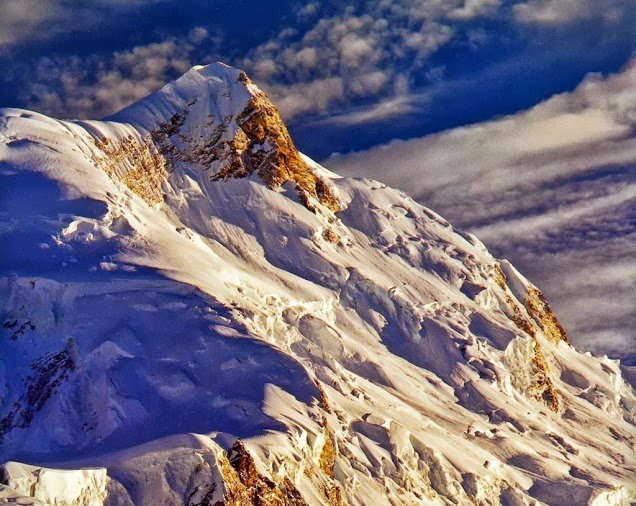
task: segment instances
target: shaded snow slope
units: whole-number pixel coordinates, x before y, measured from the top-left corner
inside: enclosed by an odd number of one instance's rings
[[[258,498],[266,504],[628,504],[635,501],[636,396],[626,378],[635,375],[616,361],[577,353],[540,292],[508,263],[495,260],[475,237],[456,232],[446,221],[403,194],[374,181],[340,178],[298,153],[271,103],[241,72],[218,64],[194,69],[162,90],[103,122],[63,122],[23,110],[3,109],[0,116],[1,248],[0,461],[7,461],[0,497],[34,496],[39,501],[93,504],[253,504]],[[46,476],[56,476],[58,492],[44,484]]]

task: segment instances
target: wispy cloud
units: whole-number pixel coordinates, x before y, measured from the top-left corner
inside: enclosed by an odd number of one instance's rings
[[[61,33],[68,33],[89,32],[109,19],[116,23],[116,16],[142,5],[156,3],[167,0],[95,0],[91,2],[77,2],[61,0],[2,0],[2,14],[0,18],[0,51],[26,42],[45,41],[52,37]]]
[[[636,58],[622,72],[607,79],[594,74],[589,75],[574,92],[558,95],[525,112],[484,123],[460,128],[412,141],[399,141],[363,153],[334,158],[331,162],[349,170],[365,166],[370,158],[376,167],[392,165],[396,157],[402,161],[402,170],[393,173],[397,184],[406,183],[415,174],[428,176],[412,182],[411,192],[433,198],[430,177],[435,183],[435,191],[444,188],[452,190],[451,186],[468,184],[480,192],[502,194],[519,186],[520,174],[525,188],[537,187],[554,180],[591,170],[605,163],[624,164],[633,157],[632,134],[636,120]]]
[[[499,254],[511,258],[540,286],[545,288],[579,345],[598,351],[615,352],[636,340],[632,298],[636,287],[636,269],[631,267],[636,256],[636,228],[634,217],[636,206],[636,57],[620,72],[606,78],[592,73],[571,93],[557,95],[529,110],[515,115],[410,141],[399,141],[364,152],[332,157],[326,164],[337,172],[377,178],[408,191],[424,204],[443,214],[457,225],[474,231]],[[620,336],[620,344],[609,344],[609,336]],[[581,317],[583,303],[585,317]]]
[[[534,23],[552,25],[572,24],[584,20],[592,20],[609,24],[616,24],[624,15],[626,10],[630,9],[629,3],[622,0],[606,0],[602,1],[594,0],[530,0],[513,5],[513,12],[520,21],[527,23]]]
[[[409,84],[415,73],[427,74],[430,56],[455,39],[456,33],[455,23],[459,20],[467,20],[489,15],[500,6],[499,0],[476,0],[441,2],[434,0],[400,0],[391,2],[377,1],[364,2],[361,8],[349,6],[321,18],[302,32],[294,30],[284,31],[277,37],[253,49],[240,63],[258,82],[262,82],[287,119],[306,113],[334,112],[342,104],[352,107],[368,102],[369,97],[387,103],[404,104],[399,100],[409,93]],[[378,109],[379,114],[385,115],[387,111]]]
[[[362,126],[374,123],[380,123],[398,119],[406,115],[412,114],[416,112],[423,102],[427,100],[426,95],[414,94],[400,94],[377,102],[369,106],[357,108],[342,114],[336,114],[321,120],[316,120],[311,123],[312,126],[322,128],[331,126],[348,127]]]
[[[235,57],[229,62],[244,69],[268,92],[287,120],[307,114],[339,114],[362,105],[374,110],[381,116],[395,115],[404,110],[416,73],[431,81],[439,80],[442,74],[428,62],[430,57],[457,37],[455,24],[490,15],[499,8],[499,0],[455,0],[441,3],[437,0],[399,0],[392,2],[373,0],[357,7],[336,4],[327,9],[317,2],[310,3],[295,12],[295,25],[282,29],[273,37]],[[42,59],[29,73],[35,81],[27,85],[22,98],[29,106],[50,114],[94,116],[111,112],[144,93],[152,91],[176,74],[168,69],[181,69],[192,63],[204,63],[212,52],[210,39],[203,26],[190,29],[189,33],[109,54],[96,54],[88,57],[54,56]],[[25,5],[32,2],[35,8],[21,7],[19,0],[9,0],[15,13],[6,22],[16,29],[7,30],[7,42],[18,43],[22,37],[26,40],[32,32],[43,38],[51,37],[60,31],[89,30],[101,20],[85,6],[70,7],[60,0],[53,0],[46,10],[40,0],[25,0]],[[95,8],[120,10],[149,3],[141,0],[128,4],[120,0],[99,0]],[[125,62],[131,59],[138,59],[138,72]],[[387,109],[393,103],[398,108],[392,112]]]
[[[487,16],[497,10],[501,6],[502,2],[501,0],[465,0],[464,5],[451,10],[448,16],[450,19],[466,21],[479,17]]]
[[[155,91],[190,68],[195,63],[200,63],[200,59],[193,57],[198,44],[213,43],[209,33],[202,26],[192,29],[187,39],[170,38],[160,43],[137,46],[125,51],[116,52],[108,58],[96,57],[86,59],[75,56],[44,58],[38,62],[35,72],[39,79],[26,85],[21,96],[33,109],[44,111],[56,117],[100,117],[113,113]]]

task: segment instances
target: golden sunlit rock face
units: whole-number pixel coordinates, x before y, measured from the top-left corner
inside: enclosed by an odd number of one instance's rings
[[[562,408],[560,397],[551,377],[551,371],[537,336],[539,330],[552,343],[557,344],[561,341],[569,343],[566,333],[556,317],[542,293],[535,287],[530,287],[523,303],[523,308],[518,304],[507,284],[507,277],[499,265],[494,266],[494,280],[503,291],[505,295],[507,310],[505,315],[521,330],[532,337],[534,341],[534,354],[532,362],[534,377],[529,393],[538,400],[543,401],[553,412],[560,412]]]
[[[157,204],[163,201],[164,195],[161,188],[161,184],[169,175],[167,161],[154,144],[150,138],[143,140],[136,139],[131,135],[122,139],[116,140],[106,137],[94,139],[95,145],[104,155],[93,161],[100,167],[112,178],[121,181],[124,185],[151,205]]]
[[[271,506],[281,506],[285,505],[298,506],[306,506],[307,504],[293,483],[287,478],[282,479],[280,483],[276,483],[258,472],[253,457],[239,439],[232,447],[224,458],[220,459],[220,468],[223,478],[223,484],[226,490],[223,503],[216,504],[227,506],[244,506],[248,505]],[[208,504],[204,502],[200,504]]]
[[[200,493],[195,504],[211,504],[212,497],[219,486],[224,489],[223,502],[213,503],[217,506],[307,506],[307,502],[290,477],[279,475],[271,479],[260,472],[253,456],[240,439],[228,451],[215,456],[217,464],[223,482],[212,484],[205,495]],[[302,462],[300,468],[304,467],[304,474],[315,484],[317,491],[321,494],[325,504],[332,506],[343,506],[342,492],[335,479],[333,469],[337,455],[331,436],[326,428],[324,445],[317,462],[311,459]]]
[[[542,292],[535,287],[530,287],[527,298],[524,302],[526,309],[539,325],[547,339],[556,344],[561,341],[569,342],[567,334],[554,314]]]
[[[271,189],[277,189],[287,182],[295,183],[301,200],[306,207],[312,210],[311,198],[316,199],[333,212],[341,209],[329,186],[323,179],[319,178],[303,159],[296,148],[278,111],[264,93],[260,90],[253,93],[249,104],[236,120],[238,127],[233,139],[219,143],[213,151],[219,157],[227,160],[224,167],[211,177],[215,180],[246,177],[255,172]],[[247,86],[253,85],[245,73],[241,73],[239,80]]]
[[[506,275],[498,264],[494,266],[494,278],[496,283],[504,292],[506,296],[506,301],[509,308],[508,316],[520,329],[534,337],[539,329],[547,339],[552,343],[557,344],[561,341],[569,343],[567,334],[549,305],[543,293],[534,286],[530,286],[527,294],[522,302],[523,310],[513,298],[512,293],[508,287]]]

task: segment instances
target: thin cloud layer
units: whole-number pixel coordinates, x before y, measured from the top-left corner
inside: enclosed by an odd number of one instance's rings
[[[364,3],[364,8],[357,9],[351,6],[319,19],[300,34],[297,30],[283,31],[279,36],[253,49],[239,64],[250,72],[258,82],[265,83],[265,87],[287,119],[307,113],[321,113],[345,104],[349,106],[373,98],[395,100],[408,94],[410,81],[414,73],[423,71],[427,67],[429,57],[454,39],[456,31],[453,20],[474,18],[491,14],[499,5],[498,0],[454,1],[442,3],[432,0],[404,0],[389,2],[378,0]]]
[[[382,120],[387,111],[379,109],[377,118],[370,113],[369,98],[376,102],[421,102],[427,88],[446,81],[446,66],[433,58],[441,50],[476,52],[494,40],[500,43],[498,50],[505,49],[511,39],[523,32],[523,37],[542,38],[545,44],[554,44],[555,29],[582,21],[603,21],[602,30],[623,30],[627,19],[636,18],[636,5],[613,0],[602,2],[571,0],[534,0],[504,4],[501,0],[454,0],[443,2],[436,0],[376,0],[363,3],[361,7],[348,6],[320,18],[321,9],[318,3],[312,3],[299,19],[315,17],[316,21],[295,29],[283,30],[280,35],[253,49],[239,64],[264,85],[288,121],[298,116],[327,113],[341,115],[346,122],[353,120],[342,115],[360,105],[365,113],[361,117],[355,109],[353,114],[362,124]],[[524,31],[528,24],[549,24],[551,30],[529,34]],[[633,38],[633,29],[625,35]]]
[[[0,51],[28,42],[39,41],[44,41],[62,33],[82,32],[87,33],[104,23],[106,17],[115,20],[117,16],[141,5],[156,3],[166,0],[95,0],[91,2],[77,2],[61,0],[2,0],[2,16],[0,16]]]
[[[399,141],[364,152],[330,158],[326,165],[340,173],[376,178],[409,191],[419,201],[444,215],[457,225],[473,231],[499,255],[509,258],[545,290],[579,346],[590,350],[622,356],[632,353],[636,343],[636,317],[633,310],[633,295],[636,291],[636,219],[636,57],[619,73],[606,78],[591,74],[572,92],[556,96],[523,113],[410,141]]]
[[[513,12],[520,21],[527,23],[533,23],[551,25],[571,24],[582,20],[593,20],[610,25],[615,24],[625,15],[625,11],[629,8],[629,3],[622,0],[606,0],[602,2],[595,0],[532,0],[519,3],[513,6]]]
[[[440,3],[436,0],[401,0],[394,2],[375,0],[357,8],[339,4],[328,8],[316,2],[296,11],[294,27],[283,29],[276,35],[228,62],[246,70],[270,95],[288,121],[302,115],[332,113],[362,104],[372,104],[362,120],[373,121],[374,102],[406,103],[415,74],[426,75],[425,80],[439,80],[439,70],[429,68],[429,57],[456,38],[456,24],[494,13],[500,3],[496,0],[471,0]],[[20,99],[30,107],[52,115],[94,117],[111,113],[139,97],[142,91],[148,93],[176,76],[173,71],[194,63],[206,63],[222,44],[234,44],[229,38],[213,44],[204,26],[196,26],[182,36],[173,36],[156,43],[136,46],[110,55],[94,55],[88,59],[75,56],[54,56],[41,59],[24,73],[32,77]],[[59,8],[40,16],[34,15],[27,27],[40,28],[58,16],[60,26],[75,25],[90,27],[90,23],[69,20],[81,20],[85,11]],[[133,72],[122,64],[127,55],[134,57],[146,52],[158,68],[149,68],[141,58],[139,71]],[[377,107],[378,118],[388,115],[386,107]],[[116,0],[100,0],[113,5]],[[14,17],[14,26],[22,23]],[[101,90],[96,94],[90,87]]]
[[[206,29],[198,27],[192,30],[189,39],[181,40],[170,38],[160,43],[137,46],[127,51],[116,52],[106,60],[100,58],[84,59],[77,57],[46,58],[39,61],[35,71],[40,80],[27,85],[22,96],[35,110],[42,110],[55,117],[67,118],[72,117],[84,117],[89,110],[91,117],[102,117],[117,111],[156,91],[168,82],[187,71],[197,61],[194,56],[195,45],[211,39]]]

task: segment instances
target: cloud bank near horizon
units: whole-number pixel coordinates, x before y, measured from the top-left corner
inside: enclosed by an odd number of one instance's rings
[[[509,258],[546,292],[579,348],[636,360],[636,318],[633,304],[636,291],[636,169],[636,61],[635,57],[621,72],[606,78],[591,73],[573,92],[557,95],[525,112],[487,122],[408,141],[398,141],[366,151],[330,158],[324,165],[342,174],[375,178],[409,192],[416,200],[442,214],[455,225],[473,232],[498,255]]]

